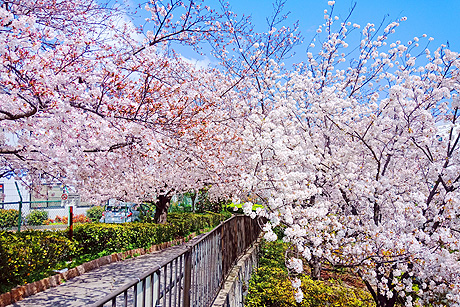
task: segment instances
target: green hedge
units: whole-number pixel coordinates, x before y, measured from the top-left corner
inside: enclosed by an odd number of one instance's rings
[[[106,251],[111,253],[138,248],[148,248],[153,245],[173,240],[178,237],[182,237],[198,230],[216,226],[225,219],[227,215],[211,213],[205,214],[179,213],[170,213],[167,218],[168,224],[137,223],[115,224],[105,224],[103,223],[78,225],[74,227],[74,238],[79,244],[82,254],[95,254]]]
[[[285,244],[278,242],[267,243],[263,241],[261,248],[261,257],[259,263],[259,267],[252,276],[249,283],[248,295],[245,300],[245,306],[252,307],[257,307],[262,306],[269,307],[273,306],[294,307],[313,307],[332,306],[343,307],[347,306],[364,307],[376,306],[370,294],[366,290],[347,286],[338,280],[318,281],[313,280],[307,275],[298,276],[301,282],[301,288],[304,295],[304,300],[300,303],[296,303],[293,294],[293,288],[284,263],[284,253],[286,246]]]
[[[97,224],[88,223],[74,226],[74,240],[78,242],[81,254],[97,254],[103,251],[111,253],[138,248],[147,248],[155,244],[169,241],[175,238],[178,230],[176,226],[168,224],[163,225],[142,223],[112,224],[97,223]]]
[[[98,258],[103,255],[139,248],[148,248],[155,244],[166,242],[198,230],[216,226],[228,216],[228,214],[193,214],[168,214],[168,223],[163,225],[159,224],[143,223],[110,224],[98,223],[91,223],[76,225],[74,227],[73,241],[67,240],[67,231],[45,231],[31,230],[18,233],[4,231],[0,232],[0,269],[2,273],[0,279],[0,293],[8,291],[15,286],[39,280],[52,274],[53,269],[62,268],[66,260],[73,258],[73,263],[69,266],[75,266],[83,262]]]
[[[43,210],[32,210],[26,217],[26,219],[27,225],[37,226],[41,225],[44,225],[44,223],[48,218],[48,212]]]
[[[49,275],[59,262],[65,260],[69,260],[71,254],[75,252],[76,248],[76,244],[68,239],[62,231],[26,231],[18,233],[4,231],[0,233],[0,272],[0,293],[8,291],[15,286],[39,280]]]
[[[17,227],[18,225],[19,211],[14,209],[0,209],[0,229],[7,229],[13,227]]]
[[[221,222],[232,215],[227,213],[223,214],[218,214],[209,212],[206,214],[182,213],[169,213],[167,217],[167,222],[174,225],[178,227],[178,232],[176,233],[180,236],[184,236],[189,233],[197,231],[203,229],[217,226]]]
[[[99,221],[101,218],[104,211],[104,207],[102,206],[93,206],[86,211],[86,215],[91,221],[92,222],[99,222]]]

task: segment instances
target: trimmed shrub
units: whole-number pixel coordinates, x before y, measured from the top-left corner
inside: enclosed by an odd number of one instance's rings
[[[228,219],[234,215],[231,212],[227,211],[221,211],[223,212],[218,213],[223,216],[223,220],[222,221],[226,220],[227,219]]]
[[[172,215],[168,224],[134,223],[116,224],[90,223],[74,225],[73,241],[68,240],[66,231],[36,231],[31,230],[18,233],[4,231],[0,233],[0,285],[0,293],[8,291],[15,286],[36,281],[51,275],[54,269],[65,267],[70,265],[62,262],[72,257],[74,261],[70,266],[74,266],[108,254],[139,248],[149,248],[153,245],[163,243],[197,230],[218,225],[227,216],[213,213],[204,215],[192,214],[184,216],[178,215]],[[62,218],[56,217],[56,220],[67,221],[67,217]]]
[[[0,229],[7,229],[13,227],[17,227],[18,225],[19,211],[14,209],[0,209]]]
[[[304,307],[341,306],[347,306],[366,307],[375,306],[373,299],[365,290],[347,287],[339,281],[335,280],[321,281],[314,281],[308,275],[303,275],[299,277],[302,283],[301,288],[304,295],[304,299],[300,304],[296,303],[293,295],[294,291],[290,280],[286,271],[277,267],[262,266],[258,268],[250,280],[248,296],[246,297],[245,306],[253,307],[258,306],[290,306],[295,307],[300,306]]]
[[[182,204],[178,203],[180,204],[171,204],[168,210],[168,213],[177,213],[192,212],[192,207],[189,205]]]
[[[97,254],[103,251],[114,252],[138,248],[148,248],[153,245],[173,240],[174,238],[185,236],[192,232],[202,229],[216,226],[227,217],[223,215],[211,213],[207,214],[196,214],[188,213],[176,214],[172,213],[168,215],[168,224],[162,224],[140,223],[108,224],[100,223],[94,224],[76,225],[74,229],[74,239],[79,242],[82,254]]]
[[[102,216],[102,214],[104,211],[104,207],[102,206],[93,206],[86,211],[86,215],[91,221],[92,222],[99,222]]]
[[[154,221],[154,216],[156,209],[155,204],[153,203],[144,203],[139,206],[140,215],[139,213],[139,216],[140,222],[147,223],[153,223]]]
[[[26,217],[26,221],[28,225],[36,226],[40,225],[44,225],[44,223],[48,218],[48,212],[43,210],[33,210],[35,211],[31,211]]]
[[[201,230],[207,228],[216,226],[228,217],[228,215],[212,213],[211,211],[206,214],[182,213],[169,213],[167,217],[167,222],[174,225],[178,227],[178,236],[184,236],[189,233]]]
[[[211,212],[218,213],[220,212],[229,205],[231,204],[231,200],[224,199],[212,200],[206,197],[205,199],[201,201],[196,204],[196,208],[197,212]]]
[[[0,293],[8,291],[15,286],[39,280],[50,275],[51,272],[59,262],[69,259],[70,255],[76,251],[76,244],[66,238],[65,232],[57,231],[36,231],[30,230],[17,233],[4,231],[0,233],[0,272]]]
[[[110,253],[139,248],[148,248],[153,245],[172,240],[177,236],[178,229],[173,225],[167,224],[163,225],[139,223],[113,224],[95,223],[97,224],[89,223],[74,226],[74,238],[78,243],[82,254],[97,254],[103,251]]]

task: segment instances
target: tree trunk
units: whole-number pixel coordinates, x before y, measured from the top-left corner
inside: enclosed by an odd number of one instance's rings
[[[170,201],[172,197],[168,195],[159,195],[158,198],[157,202],[155,204],[156,209],[155,212],[154,218],[154,222],[160,224],[165,224],[167,221],[167,213],[170,205]]]
[[[393,296],[392,298],[388,298],[385,294],[378,291],[376,303],[376,307],[394,307],[396,303],[396,298],[397,300],[398,295],[396,291],[391,291],[393,292]]]
[[[321,268],[322,264],[320,260],[321,259],[314,256],[313,256],[310,264],[311,270],[311,278],[314,280],[320,280],[321,278]]]
[[[358,274],[361,278],[365,284],[367,289],[368,289],[372,296],[376,304],[376,307],[393,307],[395,306],[398,295],[397,291],[393,290],[390,290],[393,292],[393,296],[390,298],[387,297],[385,293],[383,293],[378,289],[374,289],[371,284],[367,280],[363,278],[362,274],[358,271]],[[391,278],[388,282],[390,287],[391,285]],[[403,274],[403,278],[409,275],[404,276]]]
[[[193,213],[197,212],[196,211],[196,204],[198,203],[199,191],[197,190],[195,194],[195,196],[193,200],[192,198],[193,208]]]

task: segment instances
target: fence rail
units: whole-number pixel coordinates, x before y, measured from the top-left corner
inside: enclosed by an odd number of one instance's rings
[[[226,277],[237,260],[256,240],[261,230],[257,221],[246,216],[234,216],[223,223],[191,245],[180,255],[168,262],[153,268],[135,280],[128,283],[95,303],[91,307],[123,306],[146,307],[201,306],[206,307],[211,305],[221,288]]]

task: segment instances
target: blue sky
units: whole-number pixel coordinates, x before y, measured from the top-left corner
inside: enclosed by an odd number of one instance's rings
[[[453,50],[460,51],[460,0],[360,0],[356,1],[346,0],[336,0],[334,15],[345,17],[348,13],[353,3],[357,4],[351,21],[363,25],[369,22],[378,24],[387,13],[389,15],[387,20],[391,21],[404,16],[409,19],[399,27],[399,33],[410,38],[424,33],[435,38],[438,44],[445,43],[448,39]],[[286,0],[285,11],[291,11],[289,19],[292,22],[299,20],[302,32],[307,40],[314,32],[319,24],[323,23],[323,10],[328,9],[327,0]],[[272,8],[272,0],[228,0],[233,10],[239,14],[252,15],[256,24],[263,24],[265,16],[270,15]]]
[[[356,1],[356,6],[350,21],[364,26],[368,23],[380,24],[385,16],[388,23],[402,17],[407,17],[407,21],[401,23],[396,33],[389,38],[388,43],[398,40],[405,43],[416,36],[420,37],[424,34],[435,39],[429,46],[430,51],[436,49],[439,45],[449,43],[451,50],[460,52],[460,0],[336,0],[333,15],[345,18]],[[298,20],[301,32],[304,38],[304,44],[295,49],[296,56],[287,62],[300,62],[304,60],[305,51],[312,37],[316,34],[317,26],[324,23],[324,9],[330,10],[327,0],[287,0],[284,12],[290,12],[289,17],[286,21],[286,25],[291,25]],[[271,15],[273,0],[225,0],[230,3],[231,9],[239,15],[251,15],[257,32],[267,31],[266,22],[266,17]],[[179,47],[180,52],[187,58],[200,60],[207,64],[209,60]],[[219,0],[204,0],[204,3],[213,7],[219,6]],[[126,0],[133,4],[140,0]],[[425,45],[426,40],[421,42],[421,46]]]
[[[451,50],[460,52],[460,0],[360,0],[356,1],[346,0],[337,0],[334,9],[334,15],[341,17],[346,17],[354,2],[358,2],[351,19],[352,23],[357,23],[363,26],[368,23],[380,24],[385,15],[389,15],[386,20],[390,22],[405,16],[407,20],[398,27],[397,32],[389,42],[399,39],[404,43],[416,36],[427,35],[436,39],[430,43],[430,49],[435,49],[441,44],[445,44],[448,40]],[[308,43],[315,34],[318,25],[323,23],[324,9],[330,9],[326,0],[286,0],[285,11],[291,11],[287,24],[292,24],[299,19],[300,29],[304,37],[305,44],[296,50],[297,54],[296,58],[300,58],[304,53]],[[265,17],[270,15],[272,11],[272,0],[228,0],[234,12],[238,14],[252,15],[256,30],[263,31],[266,24]]]

